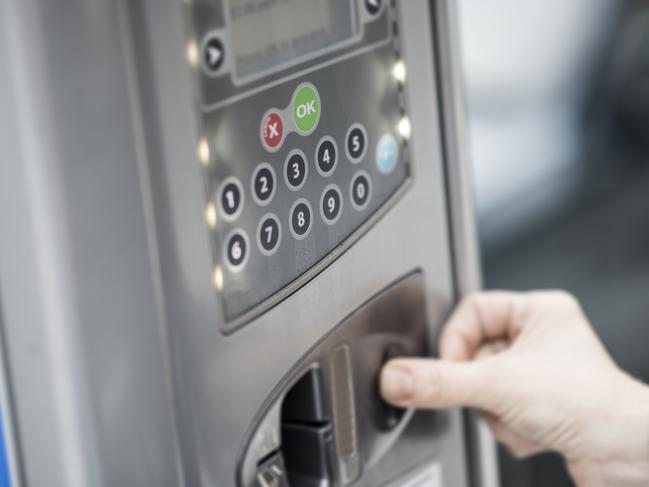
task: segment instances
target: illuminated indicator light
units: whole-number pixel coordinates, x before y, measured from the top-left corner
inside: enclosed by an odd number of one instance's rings
[[[223,273],[221,267],[217,266],[214,269],[212,278],[213,282],[213,284],[216,290],[221,291],[223,290]]]
[[[400,121],[398,125],[398,131],[401,136],[405,139],[409,139],[411,137],[412,129],[410,120],[406,117],[405,117],[400,120]]]
[[[210,150],[209,145],[206,139],[201,139],[198,146],[198,157],[201,163],[206,166],[210,164]]]
[[[190,41],[187,46],[186,51],[186,55],[188,63],[194,68],[198,63],[199,57],[199,50],[197,45],[195,41]]]
[[[404,83],[406,79],[407,75],[406,65],[405,65],[404,61],[400,60],[394,65],[392,73],[395,79],[401,83]]]
[[[213,203],[209,203],[205,210],[205,221],[209,228],[214,229],[217,224],[217,212],[216,207]]]

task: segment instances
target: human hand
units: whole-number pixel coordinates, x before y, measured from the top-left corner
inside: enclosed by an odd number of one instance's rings
[[[395,359],[386,364],[381,376],[381,391],[386,400],[398,406],[436,409],[463,406],[474,408],[481,412],[498,440],[503,443],[519,458],[550,449],[561,453],[575,482],[581,486],[649,486],[649,388],[627,375],[616,366],[596,336],[576,300],[565,292],[552,291],[521,294],[501,292],[478,293],[465,299],[450,318],[440,338],[440,359]]]

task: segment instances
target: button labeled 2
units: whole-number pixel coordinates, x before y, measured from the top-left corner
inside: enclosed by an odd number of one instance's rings
[[[274,169],[272,167],[269,163],[262,163],[256,168],[251,181],[251,190],[254,201],[261,206],[265,206],[269,204],[273,198],[276,188],[276,181]]]

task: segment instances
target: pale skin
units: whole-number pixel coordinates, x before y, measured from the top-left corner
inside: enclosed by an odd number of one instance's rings
[[[546,451],[557,451],[564,457],[570,474],[579,487],[632,487],[649,485],[649,387],[626,374],[615,364],[593,331],[578,302],[569,294],[559,291],[526,293],[491,292],[475,294],[462,301],[445,326],[440,338],[440,359],[397,359],[389,362],[381,373],[381,390],[385,399],[398,406],[431,409],[467,407],[480,411],[496,437],[519,458]]]

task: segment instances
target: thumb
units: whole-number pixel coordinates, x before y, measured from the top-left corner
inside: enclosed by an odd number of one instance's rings
[[[381,372],[380,384],[381,394],[385,400],[397,406],[430,409],[439,409],[464,406],[491,411],[495,405],[495,398],[492,393],[494,381],[492,367],[488,360],[476,362],[453,362],[430,359],[397,359],[389,361]]]

